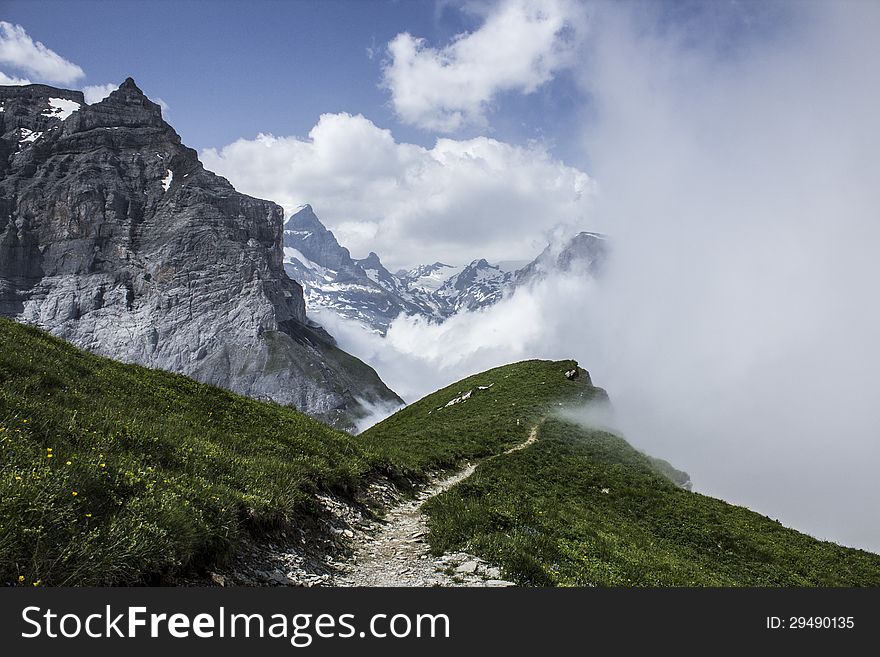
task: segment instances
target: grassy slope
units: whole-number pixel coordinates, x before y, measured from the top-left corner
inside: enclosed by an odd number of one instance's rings
[[[494,453],[525,438],[531,426],[540,422],[538,443],[523,450],[484,461],[470,478],[427,503],[432,549],[436,552],[465,549],[503,566],[507,576],[526,585],[880,585],[880,556],[812,539],[747,509],[676,487],[668,478],[681,475],[664,462],[647,457],[613,434],[582,428],[553,416],[560,400],[568,403],[597,394],[582,381],[566,381],[562,373],[574,365],[571,361],[556,363],[533,361],[499,368],[456,384],[406,408],[364,434],[377,448],[404,450],[413,460],[397,459],[418,470],[428,464],[448,464],[458,457]],[[465,402],[437,410],[462,391],[492,382],[496,385]]]
[[[572,360],[555,362],[532,360],[499,367],[467,378],[425,397],[364,432],[360,437],[376,465],[387,462],[394,464],[394,474],[417,476],[426,470],[451,466],[463,459],[470,459],[496,454],[526,439],[533,425],[551,409],[565,403],[575,403],[607,398],[603,390],[590,386],[584,377],[570,381],[564,378],[564,372],[578,366]],[[447,407],[446,403],[472,390],[471,399]],[[489,388],[480,391],[479,385]]]
[[[136,582],[153,573],[167,573],[217,561],[234,550],[242,533],[271,529],[285,521],[314,511],[312,492],[319,489],[353,492],[369,473],[378,471],[418,479],[431,469],[494,454],[525,439],[530,429],[560,405],[605,398],[582,377],[570,382],[563,375],[575,362],[527,361],[485,372],[434,393],[355,438],[281,406],[251,400],[173,374],[124,365],[85,353],[39,331],[0,319],[0,578],[0,583],[89,584]],[[527,449],[483,462],[473,477],[429,503],[431,520],[431,545],[436,550],[464,547],[502,564],[512,578],[531,584],[879,584],[880,557],[813,540],[749,511],[678,489],[657,472],[676,472],[636,452],[617,436],[583,430],[551,418],[541,424],[540,441]],[[447,401],[474,389],[469,400],[447,407]]]
[[[0,517],[0,582],[83,584],[136,581],[144,575],[217,560],[233,549],[242,530],[266,530],[298,513],[308,513],[313,499],[310,492],[318,488],[350,489],[357,486],[370,464],[351,436],[334,430],[293,410],[252,400],[169,373],[124,365],[83,352],[40,331],[0,319]]]

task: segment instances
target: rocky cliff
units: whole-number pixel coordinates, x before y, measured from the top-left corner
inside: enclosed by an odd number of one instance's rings
[[[104,101],[87,106],[80,93],[39,85],[0,88],[0,313],[38,326],[101,355],[181,373],[247,395],[291,405],[335,425],[349,428],[365,412],[363,404],[399,403],[399,398],[362,362],[337,348],[330,337],[307,321],[302,288],[284,273],[282,246],[283,210],[274,203],[239,194],[226,180],[204,169],[194,152],[162,118],[161,111],[129,78]]]

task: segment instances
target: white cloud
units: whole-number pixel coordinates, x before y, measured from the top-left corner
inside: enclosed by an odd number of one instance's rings
[[[38,81],[53,84],[69,85],[86,75],[81,67],[63,58],[40,42],[34,42],[22,26],[0,21],[0,63],[25,71],[36,77]],[[91,104],[101,101],[119,86],[115,84],[108,83],[99,85],[86,85],[82,89],[86,103]],[[0,71],[0,85],[24,85],[33,83],[30,79],[10,76]],[[167,104],[159,98],[155,100],[163,108],[163,112],[167,113]]]
[[[430,47],[425,40],[406,33],[398,34],[388,45],[388,60],[383,69],[383,84],[390,92],[393,109],[403,121],[440,132],[452,132],[467,124],[483,123],[490,104],[500,92],[515,91],[528,94],[550,80],[559,70],[571,65],[585,19],[582,4],[567,0],[501,0],[492,7],[479,29],[459,35],[449,44],[441,48]]]
[[[867,3],[790,4],[793,14],[756,38],[718,55],[716,35],[701,32],[699,45],[667,21],[651,24],[649,12],[634,18],[631,6],[602,5],[580,75],[593,99],[597,122],[588,126],[584,142],[601,186],[594,208],[610,235],[614,256],[600,286],[569,278],[552,279],[485,312],[460,315],[440,326],[399,317],[384,340],[341,323],[329,324],[342,346],[371,363],[388,383],[409,400],[470,373],[516,359],[576,357],[609,392],[619,426],[632,443],[690,472],[696,489],[750,507],[819,537],[880,551],[880,529],[871,514],[880,504],[875,465],[880,461],[880,421],[875,392],[880,363],[880,312],[873,301],[880,276],[878,207],[880,84],[875,38],[880,28],[880,6]]]
[[[322,220],[358,258],[376,250],[388,267],[410,266],[439,259],[460,265],[480,256],[493,260],[531,258],[546,244],[549,233],[563,225],[571,231],[585,228],[594,185],[587,175],[552,158],[541,145],[515,146],[484,137],[461,141],[440,138],[432,149],[395,141],[390,131],[380,128],[361,115],[324,114],[306,139],[260,135],[254,140],[239,140],[219,150],[209,148],[200,154],[206,167],[228,178],[240,191],[279,202],[288,212],[308,201]]]
[[[559,276],[545,280],[532,288],[519,288],[515,294],[486,309],[458,314],[439,324],[416,316],[400,316],[390,326],[385,337],[368,330],[358,322],[344,319],[326,311],[313,313],[314,318],[321,323],[338,339],[341,346],[372,365],[387,384],[409,403],[423,396],[476,372],[519,360],[538,357],[560,359],[573,357],[572,344],[582,337],[583,321],[577,316],[592,293],[592,282],[573,276]]]
[[[152,98],[153,102],[159,105],[162,111],[164,119],[168,120],[168,114],[170,110],[170,107],[166,101],[160,97],[157,96]]]
[[[0,72],[0,84],[5,85],[28,85],[33,83],[29,79],[10,76],[1,71]]]
[[[32,39],[21,25],[14,25],[5,21],[0,21],[0,63],[19,69],[49,83],[60,84],[70,84],[85,76],[83,70],[77,65],[65,59],[41,43]]]
[[[117,84],[107,83],[109,84],[97,85],[91,85],[85,86],[82,90],[87,104],[93,104],[101,101],[118,88]]]
[[[874,247],[880,239],[877,209],[880,205],[880,139],[875,118],[880,112],[880,84],[875,36],[880,28],[880,6],[870,3],[794,3],[787,6],[788,16],[773,16],[772,29],[740,31],[741,47],[713,48],[722,36],[703,32],[704,45],[666,23],[651,24],[648,14],[608,5],[594,15],[595,39],[579,73],[594,101],[596,120],[584,137],[601,191],[595,207],[616,247],[607,296],[583,338],[602,347],[594,356],[598,382],[607,385],[629,437],[691,472],[700,489],[758,509],[817,535],[880,550],[880,530],[864,513],[880,505],[880,493],[873,467],[880,458],[880,415],[871,394],[880,365],[880,313],[872,302],[880,270]]]

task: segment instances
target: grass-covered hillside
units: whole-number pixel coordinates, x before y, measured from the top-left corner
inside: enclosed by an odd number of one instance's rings
[[[561,406],[604,396],[581,378],[569,382],[562,374],[575,363],[530,361],[502,367],[467,379],[419,401],[364,434],[380,451],[395,450],[409,454],[413,460],[397,459],[418,470],[427,463],[446,464],[460,457],[496,453],[525,439],[532,426],[538,425],[538,441],[526,448],[484,460],[471,477],[427,503],[430,545],[435,552],[465,550],[503,566],[507,577],[526,585],[764,586],[769,585],[821,586],[880,585],[880,556],[813,539],[754,512],[678,487],[686,478],[668,464],[638,452],[617,435],[572,424],[554,411]],[[445,408],[447,402],[472,389],[472,397]]]
[[[674,486],[685,476],[663,461],[642,455],[617,436],[568,424],[557,416],[560,409],[606,399],[582,369],[571,381],[564,374],[578,366],[572,361],[528,361],[489,370],[427,396],[357,437],[334,430],[291,409],[246,398],[169,373],[119,363],[83,352],[38,330],[0,318],[0,585],[71,585],[150,582],[216,564],[237,550],[244,535],[260,535],[316,513],[314,492],[325,489],[350,497],[381,472],[401,481],[420,480],[427,472],[469,460],[483,459],[473,476],[428,503],[431,547],[437,552],[464,549],[503,566],[508,577],[532,585],[727,585],[731,584],[880,585],[880,556],[816,541],[752,512]],[[521,451],[503,452],[525,440],[538,425],[538,441]]]
[[[38,330],[0,319],[0,512],[0,583],[89,584],[137,582],[152,574],[166,574],[222,559],[235,547],[242,532],[261,532],[312,508],[313,491],[320,488],[343,490],[355,488],[371,466],[353,438],[285,407],[249,399],[169,373],[118,363],[83,352]]]
[[[414,429],[392,417],[366,439],[339,432],[292,409],[247,398],[170,373],[120,363],[84,352],[39,330],[0,318],[0,517],[0,584],[76,585],[143,582],[216,564],[236,550],[243,535],[270,531],[315,512],[314,492],[325,489],[352,496],[372,474],[386,473],[418,480],[430,469],[490,454],[519,440],[532,418],[559,399],[595,393],[588,385],[556,382],[561,364],[532,363],[511,366],[508,376],[533,381],[534,394],[524,396],[505,384],[488,389],[519,410],[497,413],[496,432],[469,431],[470,422],[457,406],[446,409],[437,418],[461,417],[453,436],[434,440],[428,425]],[[472,409],[488,399],[476,394],[469,402]]]
[[[530,360],[500,367],[472,376],[427,396],[388,418],[361,434],[364,446],[376,463],[393,463],[397,474],[416,476],[427,470],[451,466],[464,459],[473,459],[496,454],[525,440],[533,426],[550,412],[566,405],[575,405],[608,399],[604,391],[591,385],[588,375],[581,369],[578,377],[570,380],[565,377],[565,372],[577,369],[577,363],[571,360],[554,362]]]

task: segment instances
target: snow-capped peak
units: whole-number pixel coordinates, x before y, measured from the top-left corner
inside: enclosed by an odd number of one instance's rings
[[[450,265],[440,262],[436,262],[428,265],[422,265],[411,270],[403,277],[403,281],[408,289],[431,293],[435,292],[449,279],[462,271],[463,267]]]

